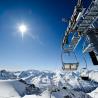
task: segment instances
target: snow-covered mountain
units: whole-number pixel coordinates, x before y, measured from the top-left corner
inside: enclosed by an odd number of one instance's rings
[[[9,72],[5,70],[1,70],[0,73],[0,80],[4,80],[11,79],[16,79],[17,78],[16,74],[15,76],[13,72]]]
[[[22,71],[16,72],[9,72],[5,70],[1,70],[0,73],[0,78],[1,80],[16,79],[24,79],[22,80],[26,81],[27,84],[33,84],[38,87],[41,88],[43,88],[45,90],[50,87],[53,86],[54,86],[61,89],[61,88],[66,87],[69,89],[75,90],[78,91],[82,91],[88,93],[97,88],[98,87],[97,78],[96,78],[98,73],[97,70],[94,74],[94,71],[89,71],[90,77],[91,79],[92,77],[92,81],[85,81],[80,78],[80,76],[79,72],[68,72],[64,73],[60,71],[55,72],[47,71],[30,70],[24,71],[20,72]],[[92,75],[94,76],[91,76]]]
[[[0,98],[50,98],[51,95],[51,98],[91,98],[90,96],[85,93],[72,90],[66,89],[64,89],[56,91],[46,90],[37,95],[36,93],[40,90],[33,86],[32,87],[32,88],[23,83],[18,80],[0,80]],[[27,90],[33,92],[32,94],[26,93]],[[28,89],[25,88],[29,87],[28,88]]]
[[[57,87],[57,88],[68,87],[66,88],[74,90],[78,91],[82,91],[88,93],[97,88],[98,87],[98,83],[93,80],[94,81],[85,81],[80,78],[79,72],[68,72],[64,73],[59,71],[59,72],[42,71],[32,70],[27,70],[29,71],[24,71],[20,73],[19,78],[21,78],[27,82],[29,84],[34,84],[38,87],[41,88],[46,89],[51,86],[51,85]]]
[[[55,72],[47,71],[29,70],[25,71],[11,72],[5,70],[1,70],[0,73],[0,81],[11,81],[15,81],[16,84],[14,85],[17,85],[17,82],[16,81],[23,83],[22,85],[25,85],[25,92],[22,94],[26,95],[25,94],[42,94],[42,92],[47,91],[48,88],[50,90],[48,91],[53,91],[53,98],[60,98],[56,96],[59,95],[57,96],[61,95],[63,92],[67,92],[65,94],[70,91],[71,91],[72,95],[71,95],[68,93],[71,97],[72,98],[78,98],[73,94],[75,93],[81,96],[85,96],[84,98],[91,98],[84,94],[87,93],[89,93],[94,90],[98,87],[98,80],[97,75],[98,77],[98,71],[88,71],[89,75],[89,77],[92,79],[87,81],[81,79],[80,74],[79,72],[66,72],[66,73],[59,71]],[[10,86],[12,87],[16,90],[15,86]],[[0,84],[1,86],[3,82],[0,82]],[[12,84],[15,82],[11,82],[10,84]],[[8,82],[6,83],[8,84],[10,83]],[[79,98],[83,98],[83,97],[79,97]],[[20,95],[19,92],[18,94]],[[83,91],[84,93],[82,93]],[[65,95],[67,96],[69,95]],[[35,98],[37,98],[36,96]],[[68,98],[70,98],[69,96]],[[79,93],[81,94],[78,94]],[[34,97],[35,95],[34,96],[32,95]]]

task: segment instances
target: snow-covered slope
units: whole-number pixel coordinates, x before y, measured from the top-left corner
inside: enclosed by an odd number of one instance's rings
[[[50,93],[48,90],[44,91],[40,96],[32,95],[27,95],[22,98],[92,98],[90,96],[82,92],[79,92],[71,90],[62,90],[55,92]]]
[[[89,95],[93,98],[98,98],[98,88],[95,89],[95,90],[90,93],[87,94]]]
[[[90,78],[95,81],[98,82],[98,71],[90,71],[89,74]],[[90,93],[87,93],[93,98],[98,98],[98,88],[95,89],[95,90]]]
[[[31,85],[27,84],[22,80],[0,80],[0,98],[20,98],[26,95],[29,95],[34,94],[39,95],[41,92],[41,90],[33,84]]]
[[[39,96],[35,95],[27,95],[22,98],[50,98],[50,93],[47,89],[46,91],[45,91],[40,95]],[[51,95],[51,98],[55,98],[56,97],[52,97]]]
[[[52,95],[56,97],[54,98],[92,98],[90,96],[85,93],[84,93],[80,91],[81,92],[72,90],[69,89],[65,89],[67,90],[61,90],[57,92],[53,92]]]
[[[21,98],[21,96],[24,96],[25,89],[25,85],[17,80],[0,80],[0,98]]]
[[[97,82],[98,82],[98,71],[91,70],[90,72],[89,70],[89,77],[93,80]]]
[[[55,72],[45,71],[31,70],[15,72],[10,72],[4,70],[0,71],[0,87],[4,88],[1,86],[3,85],[5,90],[5,87],[6,87],[10,88],[13,92],[13,89],[15,93],[18,97],[18,95],[21,96],[26,95],[24,94],[38,94],[47,90],[47,89],[52,87],[54,89],[58,89],[62,90],[62,88],[67,88],[69,92],[69,88],[73,93],[73,91],[78,92],[76,91],[80,92],[82,91],[86,93],[89,93],[94,90],[98,87],[98,81],[97,83],[98,79],[97,77],[98,75],[98,71],[90,71],[88,72],[91,79],[90,81],[85,81],[81,79],[80,74],[79,72],[68,72],[64,73],[60,71]],[[23,87],[25,88],[22,88],[26,90],[27,84],[29,88],[28,87],[29,92],[28,93],[25,91],[19,91],[21,90],[20,88],[18,92],[18,89],[22,86]],[[13,79],[23,79],[24,81],[20,87],[21,81],[15,80]],[[35,88],[35,86],[32,90],[33,84],[39,88]],[[52,96],[55,98],[55,94]],[[67,93],[67,89],[65,92]],[[5,86],[4,86],[3,84],[5,84]],[[61,94],[60,91],[59,94]],[[34,97],[36,95],[32,96]],[[7,85],[9,86],[6,86]],[[15,86],[16,85],[18,86]],[[42,92],[39,92],[40,91]],[[21,92],[23,93],[20,93]]]
[[[80,78],[80,76],[79,72],[68,72],[64,73],[60,71],[55,72],[45,71],[31,70],[15,72],[10,72],[3,70],[1,71],[0,72],[0,79],[3,80],[13,79],[17,78],[21,78],[27,82],[29,84],[35,84],[37,87],[42,88],[45,90],[52,85],[52,86],[56,86],[58,88],[66,87],[70,89],[73,89],[78,91],[82,91],[88,93],[92,91],[98,87],[98,82],[97,84],[98,77],[97,79],[98,73],[98,71],[94,72],[96,71],[89,71],[89,76],[95,81],[85,81]]]
[[[50,98],[51,95],[51,98],[92,98],[90,96],[82,92],[78,92],[73,90],[65,89],[67,90],[62,90],[54,92],[52,92],[48,90],[47,90],[43,92],[39,95],[31,94],[33,95],[26,95],[23,97],[21,96],[23,96],[25,92],[25,89],[26,85],[17,80],[0,80],[0,98],[46,98]],[[68,96],[66,97],[63,96]],[[71,97],[68,97],[69,96]]]

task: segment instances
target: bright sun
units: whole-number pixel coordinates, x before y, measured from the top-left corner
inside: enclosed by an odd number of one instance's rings
[[[22,39],[24,35],[27,31],[27,29],[26,25],[23,24],[19,26],[19,30],[22,36]]]

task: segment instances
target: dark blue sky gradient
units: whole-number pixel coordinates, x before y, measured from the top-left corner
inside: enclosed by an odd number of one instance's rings
[[[63,37],[64,33],[65,29],[66,31],[67,24],[62,22],[62,17],[70,18],[77,0],[1,0],[0,3],[0,64],[2,67],[5,66],[8,68],[15,67],[13,68],[17,68],[19,67],[23,69],[23,68],[27,68],[46,69],[51,69],[53,70],[61,66],[61,60],[60,56],[61,52],[61,41]],[[17,25],[21,24],[22,23],[23,23],[27,25],[28,29],[28,31],[23,40],[22,40],[20,35],[18,31]],[[76,51],[78,56],[80,57],[80,55],[78,55],[82,52],[80,51],[81,47],[81,43],[79,47]],[[85,0],[84,6],[87,7],[89,3],[92,0]]]

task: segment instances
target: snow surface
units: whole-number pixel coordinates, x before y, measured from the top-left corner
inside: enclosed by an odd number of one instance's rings
[[[56,72],[44,71],[33,70],[14,72],[10,72],[3,70],[4,71],[0,71],[0,98],[50,98],[50,92],[52,92],[51,94],[51,98],[64,98],[64,96],[75,98],[92,98],[90,97],[91,95],[93,98],[98,98],[98,71],[88,71],[90,77],[92,81],[85,81],[80,78],[80,73],[78,72],[69,72],[63,73],[60,71]],[[27,85],[24,83],[21,82],[17,79],[22,79],[27,82],[27,84],[33,84],[41,89],[40,95],[35,95],[35,93],[34,93],[31,95],[26,95],[26,89]],[[67,89],[62,89],[64,87]],[[86,93],[88,93],[88,95],[87,95]],[[84,91],[85,93],[83,93]],[[34,89],[33,90],[34,92]]]
[[[90,96],[82,92],[79,92],[71,90],[63,90],[56,92],[51,93],[47,90],[43,92],[40,96],[32,95],[27,95],[22,98],[91,98]],[[65,96],[66,96],[67,97],[65,97]],[[68,97],[68,96],[69,96],[70,97]]]
[[[25,91],[25,87],[27,87],[22,83],[17,80],[0,80],[0,98],[50,98],[51,95],[51,98],[64,98],[64,96],[69,95],[73,97],[71,98],[77,98],[75,97],[79,98],[83,98],[82,96],[86,96],[84,98],[90,98],[91,97],[82,92],[78,92],[71,90],[62,90],[57,92],[49,93],[52,92],[48,90],[44,91],[41,95],[26,95],[23,97],[22,97]],[[80,96],[82,97],[79,97]]]
[[[89,73],[89,77],[93,80],[97,82],[98,82],[98,71],[90,71]]]
[[[25,85],[16,80],[0,80],[0,98],[21,98],[22,95],[23,97],[25,89]]]
[[[40,96],[34,95],[27,95],[22,98],[50,98],[50,92],[47,90],[43,92]],[[51,98],[55,98],[56,97],[51,96]]]

